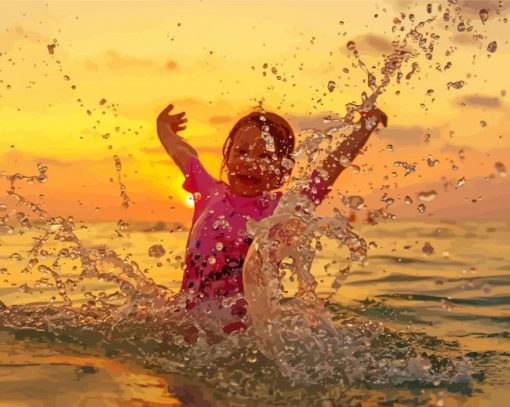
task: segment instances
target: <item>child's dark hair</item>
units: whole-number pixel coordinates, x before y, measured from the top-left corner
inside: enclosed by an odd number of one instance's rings
[[[295,146],[295,138],[294,133],[289,123],[282,117],[274,113],[268,112],[253,112],[238,120],[238,121],[233,127],[224,143],[222,151],[223,153],[223,159],[220,171],[220,179],[222,174],[232,147],[235,136],[239,129],[248,125],[256,125],[262,132],[262,126],[266,125],[270,134],[274,139],[275,153],[280,159],[286,158],[292,160],[291,155]]]

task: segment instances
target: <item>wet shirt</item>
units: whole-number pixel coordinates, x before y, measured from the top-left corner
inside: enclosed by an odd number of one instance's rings
[[[181,290],[192,291],[197,295],[209,298],[221,296],[230,297],[243,292],[242,270],[245,258],[252,240],[246,229],[247,221],[251,219],[258,221],[272,214],[282,196],[282,192],[266,192],[261,195],[245,197],[233,194],[228,185],[212,177],[205,169],[197,158],[191,157],[186,164],[183,188],[194,195],[194,214],[186,249],[184,273]],[[309,187],[303,192],[312,199],[321,201],[329,191],[325,183],[321,178],[319,183],[313,181],[313,188]],[[312,179],[318,180],[318,172],[313,172]]]

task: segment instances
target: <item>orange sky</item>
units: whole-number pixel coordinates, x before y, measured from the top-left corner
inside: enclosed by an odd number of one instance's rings
[[[3,2],[0,18],[0,172],[34,175],[38,161],[48,166],[48,182],[42,185],[21,185],[19,190],[54,214],[73,215],[83,219],[155,219],[186,221],[192,216],[185,204],[187,194],[181,187],[183,177],[159,144],[155,130],[155,117],[169,101],[188,113],[189,125],[183,136],[190,141],[211,173],[218,174],[223,140],[236,120],[263,99],[265,107],[288,117],[296,130],[320,124],[326,114],[344,114],[346,103],[360,100],[364,77],[344,45],[354,39],[367,66],[378,64],[391,49],[393,19],[397,17],[409,28],[408,13],[415,13],[417,21],[427,17],[425,4],[401,1],[222,2],[204,1],[168,2]],[[382,204],[377,199],[385,192],[401,203],[405,189],[410,195],[423,188],[436,188],[441,198],[429,206],[439,212],[458,206],[476,192],[449,194],[439,189],[445,182],[465,177],[489,203],[510,191],[509,177],[483,178],[496,173],[494,164],[499,161],[509,167],[510,137],[508,125],[510,81],[505,73],[510,62],[506,19],[510,7],[506,5],[496,15],[497,1],[459,2],[461,17],[473,31],[459,33],[455,28],[460,21],[452,8],[449,24],[442,19],[448,1],[433,1],[433,14],[442,6],[439,18],[426,29],[439,35],[431,62],[419,55],[420,70],[411,80],[391,85],[378,104],[390,117],[389,127],[373,138],[366,153],[355,162],[363,169],[358,175],[349,170],[337,182],[338,191],[365,196],[374,208]],[[113,155],[122,161],[122,180],[133,203],[129,209],[122,208]],[[406,177],[393,163],[398,160],[417,163],[417,172]],[[477,14],[481,6],[489,8],[489,19],[484,25]],[[447,82],[465,80],[463,89],[447,89]],[[497,41],[496,53],[487,52],[487,44]],[[333,195],[322,211],[338,204]],[[338,84],[332,93],[326,89],[330,79]],[[429,168],[427,158],[438,159],[438,165]],[[56,44],[52,56],[48,51],[48,44]],[[443,70],[449,61],[453,67]],[[0,181],[4,191],[8,184]]]

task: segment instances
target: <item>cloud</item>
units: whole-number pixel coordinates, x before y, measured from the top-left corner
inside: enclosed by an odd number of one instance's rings
[[[427,129],[427,130],[419,126],[399,126],[391,125],[389,128],[380,128],[380,134],[383,139],[389,141],[396,143],[400,145],[416,145],[421,144],[424,140],[424,135],[427,133],[433,133],[433,130]]]
[[[98,69],[98,65],[94,62],[88,59],[84,61],[84,66],[86,70],[96,70]]]
[[[49,167],[53,166],[64,167],[69,167],[73,165],[73,161],[67,161],[46,157],[42,157],[34,156],[33,159],[36,162],[40,162]]]
[[[324,112],[307,116],[303,115],[295,115],[291,114],[285,115],[285,119],[287,119],[291,125],[294,131],[298,132],[304,129],[319,129],[323,130],[332,126],[332,123],[324,123],[324,118],[328,116],[332,116],[336,117],[336,114],[331,112]]]
[[[449,143],[447,143],[443,145],[439,151],[443,153],[453,153],[457,154],[461,151],[466,152],[472,152],[477,150],[467,145],[457,145]]]
[[[109,68],[113,70],[117,70],[135,67],[146,67],[154,65],[153,61],[146,59],[138,58],[131,56],[126,55],[122,55],[118,52],[114,50],[110,50],[106,52],[107,60],[107,64]]]
[[[232,117],[228,116],[211,116],[209,119],[209,123],[214,124],[229,124],[229,123],[233,125],[234,121],[234,120]]]
[[[389,128],[380,128],[380,136],[389,143],[395,143],[403,146],[420,145],[424,142],[425,134],[429,133],[433,135],[438,133],[439,129],[428,129],[418,126],[400,126],[390,124]],[[324,112],[308,116],[292,115],[286,115],[285,117],[290,123],[296,133],[304,129],[312,129],[325,130],[334,126],[335,122],[324,123],[324,118],[328,116],[337,117],[339,116],[335,113],[329,112]],[[350,133],[350,130],[346,130],[346,134]]]
[[[474,39],[472,34],[468,33],[456,33],[451,36],[451,40],[453,44],[464,46],[481,46],[482,42],[479,40]]]
[[[19,47],[19,43],[23,43],[25,45],[30,44],[38,48],[46,55],[48,55],[47,44],[53,43],[53,39],[47,35],[26,28],[18,23],[17,23],[0,31],[0,44],[2,44],[2,48],[0,54],[9,52],[12,49]],[[25,47],[23,51],[28,51]]]
[[[148,154],[160,154],[165,153],[165,152],[162,146],[157,146],[159,147],[142,147],[141,146],[140,151],[145,153]]]
[[[176,69],[177,69],[178,65],[177,65],[176,61],[172,60],[168,60],[165,65],[165,68],[168,70],[172,71]]]
[[[218,145],[208,146],[203,146],[197,145],[192,147],[199,153],[208,154],[222,154],[222,145]],[[158,146],[156,147],[144,147],[140,148],[140,151],[150,155],[155,155],[166,156],[167,154],[162,146]]]
[[[501,7],[498,6],[500,5],[499,0],[470,0],[468,1],[463,1],[460,5],[461,10],[461,14],[466,15],[470,17],[475,17],[479,18],[479,11],[484,8],[489,10],[489,22],[492,16],[493,17],[497,16],[496,11],[497,13],[498,7],[501,15],[507,15],[510,10],[510,3],[501,1]]]
[[[393,52],[393,48],[391,40],[389,37],[373,33],[369,33],[350,39],[355,42],[357,48],[361,54],[368,55],[374,55],[379,56],[384,53],[384,54],[388,54]],[[345,45],[340,48],[341,52],[345,54],[349,54],[350,52]]]
[[[457,106],[477,107],[481,107],[493,109],[497,109],[502,107],[502,103],[500,98],[491,96],[477,95],[467,95],[459,97],[454,99],[453,104]]]

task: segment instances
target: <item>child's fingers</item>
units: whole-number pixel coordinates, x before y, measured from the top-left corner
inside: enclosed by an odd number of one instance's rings
[[[169,104],[161,113],[161,115],[167,115],[173,108],[174,107],[173,104]]]
[[[186,126],[181,126],[177,127],[176,131],[181,131],[186,129]]]
[[[181,112],[181,113],[173,115],[168,116],[171,118],[171,119],[180,121],[184,118],[185,112]]]

